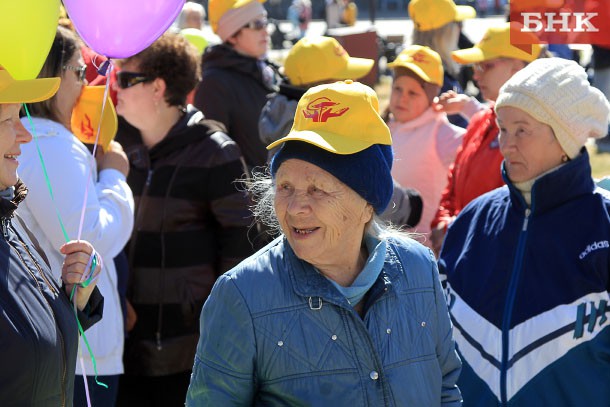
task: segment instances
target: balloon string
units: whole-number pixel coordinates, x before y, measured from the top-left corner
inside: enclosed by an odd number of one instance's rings
[[[61,217],[59,210],[55,201],[53,191],[46,167],[39,144],[37,134],[33,121],[26,104],[23,104],[24,109],[28,118],[30,125],[30,132],[33,136],[35,143],[37,151],[42,168],[46,184],[59,222],[66,244],[70,240]]]
[[[101,109],[100,118],[97,129],[96,136],[92,153],[93,157],[95,158],[101,132],[102,120],[103,116],[106,106],[109,90],[110,82],[110,75],[113,68],[112,62],[110,63],[103,97]],[[81,213],[77,237],[77,240],[80,240],[82,235],[82,230],[84,223],[84,218],[86,210],[88,198],[89,182],[87,182],[85,186],[84,198]],[[92,182],[95,182],[94,172],[94,168],[95,167],[91,166],[90,175]]]
[[[30,132],[33,136],[35,143],[40,163],[44,174],[45,180],[60,226],[65,242],[69,242],[70,240],[55,200],[53,191],[44,159],[41,151],[35,126],[28,108],[26,104],[23,104],[24,109],[28,118],[30,125]],[[99,382],[97,378],[97,369],[95,357],[88,343],[86,336],[78,319],[76,308],[76,302],[74,302],[75,317],[79,330],[88,350],[88,352],[91,358],[95,374],[95,380],[98,385],[108,388],[106,384]],[[76,284],[74,286],[70,296],[71,302],[76,291]],[[84,368],[83,371],[83,378],[86,382],[86,376]],[[87,396],[88,403],[90,404],[89,396]],[[95,266],[98,260],[96,255]],[[82,226],[83,225],[79,226],[79,232]],[[81,363],[84,363],[81,356]],[[88,280],[87,285],[91,282]],[[93,276],[92,272],[89,276]]]

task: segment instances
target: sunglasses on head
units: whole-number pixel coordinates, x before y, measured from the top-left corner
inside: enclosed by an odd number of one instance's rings
[[[261,30],[266,29],[266,28],[268,24],[268,20],[266,19],[259,19],[251,21],[249,23],[243,26],[243,28],[248,28],[252,30],[260,31]]]
[[[86,77],[86,65],[79,66],[77,67],[69,65],[65,65],[61,68],[64,70],[68,70],[76,72],[78,80],[83,83]]]
[[[144,75],[145,74],[135,72],[119,71],[116,76],[117,76],[117,83],[120,89],[126,89],[136,85],[140,83],[144,83],[152,81],[152,79]]]

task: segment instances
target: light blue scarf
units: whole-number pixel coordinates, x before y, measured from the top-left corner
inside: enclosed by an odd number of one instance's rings
[[[12,186],[3,190],[0,190],[0,198],[9,200],[9,201],[13,199],[14,197],[14,193],[15,189],[14,186]]]
[[[365,236],[365,243],[369,252],[369,256],[363,269],[351,286],[347,287],[342,286],[330,279],[328,279],[337,289],[340,293],[344,295],[350,304],[353,306],[359,303],[378,278],[384,265],[386,249],[387,244],[384,240],[379,240],[369,235]]]

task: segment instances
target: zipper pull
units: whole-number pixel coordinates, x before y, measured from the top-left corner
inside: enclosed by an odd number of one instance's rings
[[[153,172],[153,170],[151,169],[149,169],[148,172],[145,184],[145,185],[147,188],[150,184]]]
[[[2,218],[2,232],[5,239],[8,239],[9,236],[8,231],[8,219],[4,218]]]
[[[527,229],[529,217],[531,213],[531,211],[528,207],[525,212],[525,216],[523,226],[522,231],[526,231]]]

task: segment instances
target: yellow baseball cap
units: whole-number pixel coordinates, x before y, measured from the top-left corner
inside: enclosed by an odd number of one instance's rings
[[[324,81],[349,79],[356,80],[368,74],[372,68],[375,61],[371,59],[351,57],[335,38],[323,36],[317,37],[306,37],[298,41],[290,50],[284,62],[284,72],[292,84],[297,86]]]
[[[284,142],[291,140],[302,141],[313,145],[335,154],[353,154],[361,151],[375,144],[391,145],[392,141],[389,128],[379,115],[379,104],[377,96],[374,90],[364,84],[350,80],[346,80],[329,84],[324,84],[310,88],[300,99],[296,111],[293,125],[288,135],[270,144],[266,149],[271,149]]]
[[[60,78],[47,78],[27,80],[16,80],[12,78],[9,72],[0,67],[0,103],[8,104],[9,103],[30,103],[39,102],[50,98],[58,91],[60,84]]]
[[[409,69],[426,82],[441,86],[443,85],[444,77],[444,72],[440,55],[427,46],[412,45],[401,52],[392,63],[388,64],[389,68],[403,67]]]
[[[85,86],[76,104],[73,109],[71,119],[71,128],[76,137],[85,144],[94,144],[98,138],[98,143],[106,152],[110,143],[115,137],[118,127],[118,121],[115,109],[109,95],[107,95],[106,103],[102,113],[103,99],[105,91],[105,86]],[[99,138],[97,136],[98,127],[100,131]]]
[[[537,42],[537,38],[532,33],[520,32],[519,28],[516,24],[507,22],[497,26],[490,27],[484,35],[481,41],[472,48],[457,50],[452,52],[452,58],[457,62],[461,64],[471,64],[502,57],[508,58],[512,58],[528,62],[528,63],[538,58],[543,47]],[[532,37],[532,40],[527,42],[532,44],[531,54],[511,44],[511,30],[521,36],[527,35]]]
[[[240,8],[252,2],[258,1],[259,3],[263,3],[267,0],[209,0],[208,7],[208,17],[211,28],[216,34],[218,27],[218,23],[222,16],[230,10]]]
[[[427,31],[439,28],[451,22],[457,22],[476,17],[476,10],[470,6],[457,6],[453,0],[412,0],[409,4],[408,8],[410,17],[413,21],[415,28],[421,31]]]

